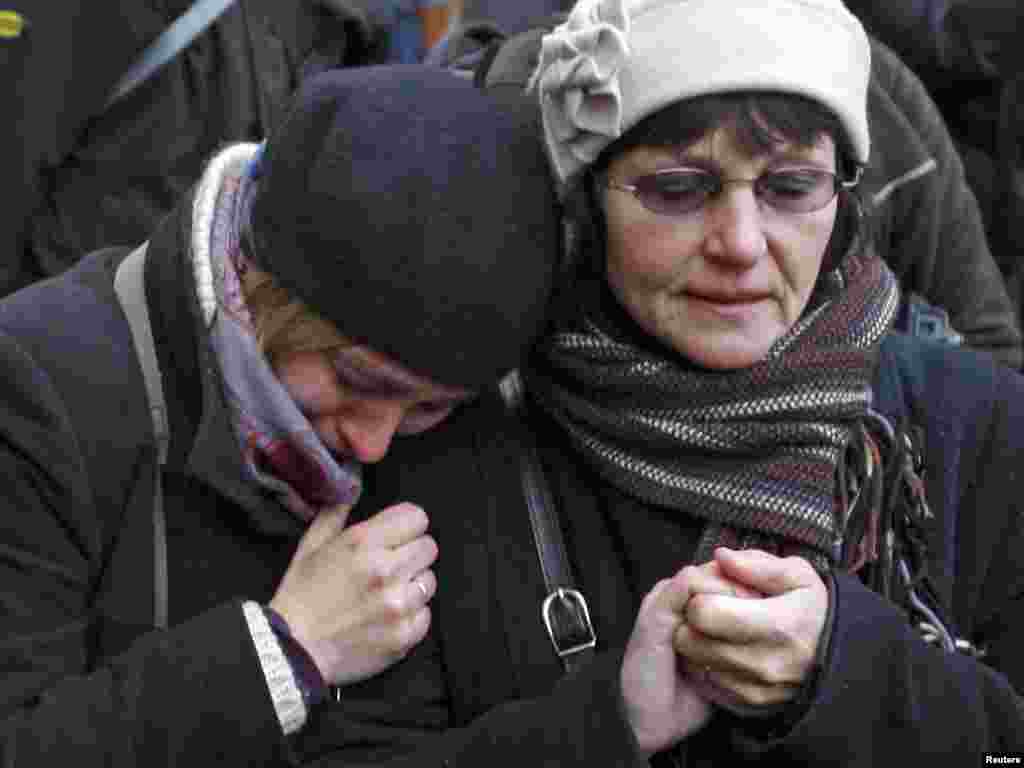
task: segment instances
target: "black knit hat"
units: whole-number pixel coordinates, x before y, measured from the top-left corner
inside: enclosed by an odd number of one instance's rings
[[[251,224],[252,258],[286,288],[350,338],[388,356],[417,373],[445,385],[475,388],[493,381],[513,367],[540,330],[552,287],[560,239],[554,191],[539,136],[530,124],[532,109],[522,100],[490,96],[447,71],[420,66],[377,66],[334,70],[306,81],[281,129],[268,139]]]

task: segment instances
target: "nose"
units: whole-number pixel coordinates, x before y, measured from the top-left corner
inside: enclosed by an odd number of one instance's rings
[[[726,185],[717,198],[711,201],[705,209],[705,247],[708,255],[723,264],[739,269],[752,267],[767,250],[767,243],[763,227],[763,217],[752,186],[747,183]]]
[[[377,399],[361,399],[335,416],[335,428],[339,437],[346,445],[337,446],[338,451],[350,453],[351,457],[362,463],[374,463],[379,461],[387,454],[392,440],[404,416],[404,408],[402,403],[391,400]]]

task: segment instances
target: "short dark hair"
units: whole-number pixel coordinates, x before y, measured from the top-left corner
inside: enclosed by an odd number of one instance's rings
[[[782,141],[803,147],[811,146],[822,135],[830,136],[837,149],[837,167],[841,176],[851,177],[856,169],[853,147],[838,117],[825,106],[809,98],[792,93],[744,91],[740,92],[710,94],[675,102],[646,117],[604,149],[592,167],[597,174],[605,170],[613,158],[637,146],[681,146],[691,144],[713,130],[728,126],[742,149],[754,154],[766,152]]]
[[[837,172],[844,178],[852,178],[857,170],[856,154],[839,118],[825,106],[809,98],[790,93],[746,91],[705,95],[673,103],[648,116],[607,146],[567,193],[565,207],[571,238],[568,256],[567,278],[570,283],[584,274],[604,276],[606,259],[606,224],[597,192],[597,180],[602,178],[612,160],[622,153],[639,146],[684,146],[695,142],[713,130],[728,126],[741,146],[752,154],[763,152],[784,141],[803,147],[811,146],[824,134],[835,143]],[[841,191],[835,225],[823,261],[822,272],[834,268],[856,238],[867,236],[860,197],[855,189]]]

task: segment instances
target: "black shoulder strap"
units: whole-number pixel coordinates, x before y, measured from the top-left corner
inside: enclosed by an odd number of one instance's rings
[[[154,489],[153,510],[154,532],[154,624],[161,629],[167,625],[168,590],[166,532],[163,508],[162,471],[167,462],[170,433],[161,375],[145,297],[144,282],[145,257],[147,245],[144,243],[127,257],[118,268],[115,276],[114,287],[130,327],[135,348],[144,377],[153,425],[153,434],[158,460],[154,467]]]
[[[521,379],[516,371],[503,378],[499,388],[509,414],[518,422],[522,435],[521,470],[524,496],[527,502],[534,539],[547,593],[541,607],[541,616],[553,645],[567,672],[571,671],[594,653],[596,638],[585,598],[576,587],[557,514],[536,449],[536,441],[523,416],[523,397]]]

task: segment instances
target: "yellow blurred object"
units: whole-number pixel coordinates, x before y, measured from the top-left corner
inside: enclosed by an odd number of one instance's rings
[[[4,10],[0,10],[0,39],[11,39],[20,37],[26,29],[26,22],[23,16],[14,11]]]

